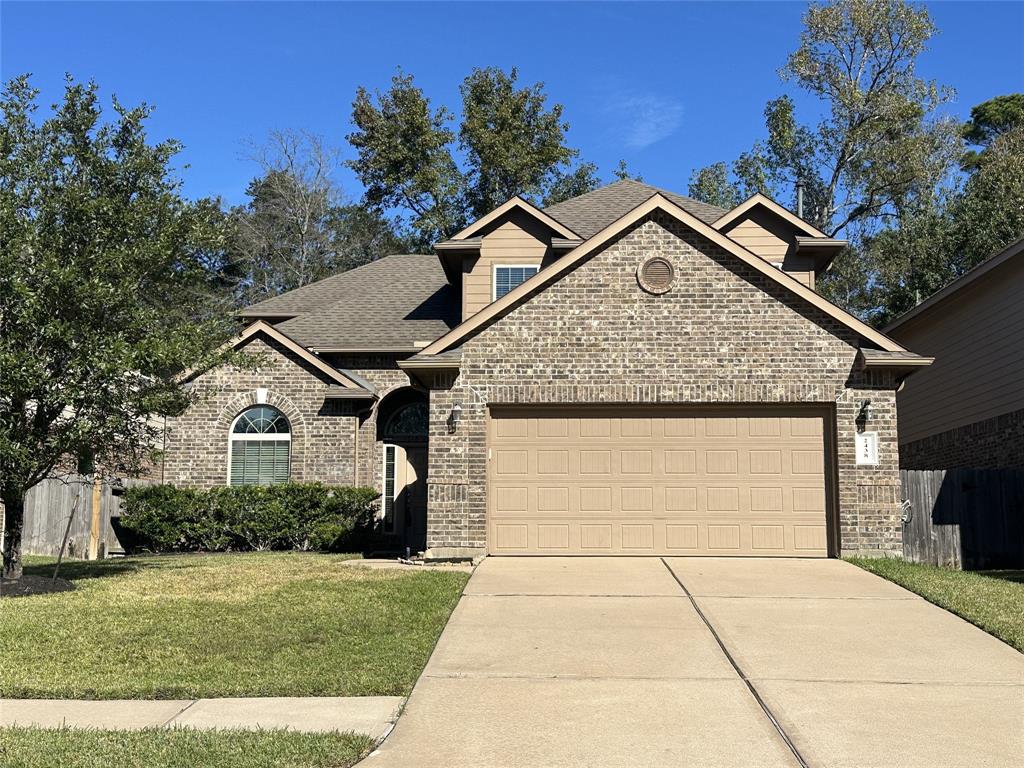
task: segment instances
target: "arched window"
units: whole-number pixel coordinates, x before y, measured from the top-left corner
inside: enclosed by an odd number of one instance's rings
[[[271,484],[288,481],[289,475],[291,433],[288,420],[279,410],[268,406],[256,406],[243,411],[233,422],[229,438],[229,485]]]
[[[388,440],[426,439],[428,434],[429,412],[427,404],[423,402],[412,402],[397,409],[387,421],[383,430],[383,439]]]

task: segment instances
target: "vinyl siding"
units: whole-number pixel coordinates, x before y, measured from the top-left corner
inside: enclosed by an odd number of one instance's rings
[[[892,336],[916,353],[936,357],[934,365],[909,377],[898,401],[900,443],[905,443],[1024,408],[1024,326],[1024,258],[1010,261],[893,331]]]
[[[788,224],[770,212],[755,207],[725,230],[725,234],[733,240],[760,257],[774,264],[781,264],[784,271],[809,288],[814,288],[814,277],[813,266],[810,260],[795,253],[795,230]]]
[[[463,273],[463,320],[472,315],[493,301],[493,274],[495,265],[541,265],[548,251],[549,235],[544,228],[517,210],[483,236],[480,257],[465,259]]]

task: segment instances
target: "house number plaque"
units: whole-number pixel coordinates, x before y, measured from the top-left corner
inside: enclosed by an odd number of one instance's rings
[[[856,454],[856,463],[859,465],[877,465],[879,462],[878,454],[879,450],[878,432],[862,432],[856,434],[855,438]]]

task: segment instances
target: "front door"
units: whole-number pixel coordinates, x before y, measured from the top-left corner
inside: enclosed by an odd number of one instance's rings
[[[397,535],[402,543],[403,548],[408,547],[413,553],[422,552],[426,547],[426,487],[427,445],[395,445],[387,444],[385,448],[385,526]]]

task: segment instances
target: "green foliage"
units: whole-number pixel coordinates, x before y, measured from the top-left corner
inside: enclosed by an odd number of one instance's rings
[[[333,177],[338,164],[337,153],[316,136],[305,132],[274,131],[266,145],[257,147],[253,158],[262,166],[262,174],[247,187],[248,203],[230,211],[231,235],[228,241],[228,257],[236,278],[235,292],[238,303],[249,304],[311,283],[331,275],[359,266],[386,255],[406,250],[406,244],[396,231],[395,223],[378,213],[345,201]]]
[[[23,75],[8,82],[0,99],[0,327],[0,497],[7,506],[5,571],[17,576],[23,496],[32,486],[53,473],[60,462],[87,455],[108,472],[131,474],[146,462],[159,428],[150,416],[177,413],[190,402],[177,377],[183,370],[209,367],[228,358],[219,348],[232,331],[232,319],[211,297],[223,254],[225,231],[216,201],[187,202],[170,164],[181,146],[172,140],[149,144],[144,126],[152,110],[148,105],[128,109],[115,101],[113,122],[103,122],[96,84],[66,83],[63,101],[45,121],[35,119],[37,92]]]
[[[865,301],[865,305],[879,307],[872,319],[879,324],[884,324],[991,256],[1024,236],[1024,163],[1024,125],[997,136],[985,151],[979,153],[974,170],[964,186],[938,195],[929,205],[907,212],[896,227],[882,231],[866,243],[866,252],[871,261],[876,295]]]
[[[361,733],[306,733],[283,729],[243,730],[224,729],[208,730],[185,728],[152,728],[141,730],[104,730],[64,727],[58,728],[10,727],[0,729],[0,751],[6,768],[108,768],[115,765],[121,768],[266,768],[345,768],[358,762],[373,746],[373,739]]]
[[[351,118],[357,129],[347,137],[358,156],[348,163],[366,189],[364,201],[374,211],[401,209],[407,214],[420,248],[452,235],[472,220],[481,217],[516,194],[549,204],[597,187],[594,165],[573,165],[579,153],[565,144],[567,126],[561,104],[549,105],[542,83],[519,87],[517,69],[505,71],[492,67],[473,70],[461,83],[461,120],[457,130],[453,129],[454,114],[444,106],[435,109],[423,91],[415,85],[412,76],[399,72],[386,92],[369,93],[364,87],[357,90]]]
[[[889,558],[850,558],[849,562],[918,594],[930,602],[955,614],[1024,653],[1024,571],[992,571],[966,572]]]
[[[823,276],[820,287],[825,294],[854,311],[869,315],[877,263],[863,251],[864,241],[911,211],[925,207],[937,187],[949,178],[960,152],[958,130],[954,122],[937,116],[936,109],[952,98],[952,91],[916,76],[916,62],[936,30],[925,7],[899,0],[838,0],[811,6],[804,15],[800,42],[781,71],[782,76],[822,103],[825,115],[814,124],[799,120],[792,99],[785,96],[770,101],[764,111],[767,136],[731,164],[732,177],[722,182],[719,171],[705,169],[697,173],[716,178],[710,192],[725,199],[742,198],[759,191],[790,207],[795,207],[795,183],[801,179],[805,185],[805,218],[827,234],[851,239],[853,247],[839,258],[835,268]],[[852,281],[864,278],[859,287]]]
[[[639,174],[632,171],[629,167],[625,159],[620,159],[617,167],[612,171],[617,180],[624,180],[631,179],[639,182],[643,182],[643,177]]]
[[[334,550],[353,543],[352,534],[371,525],[373,511],[372,502],[380,495],[370,488],[330,487],[317,483],[284,483],[276,485],[227,486],[204,490],[178,488],[172,485],[139,486],[127,490],[120,525],[143,543],[144,548],[157,552],[198,551]]]
[[[1016,128],[1024,128],[1024,92],[995,97],[971,108],[971,119],[961,128],[961,134],[967,144],[980,147],[982,152],[998,137]],[[968,170],[977,167],[980,152],[976,150],[967,150],[961,165]]]
[[[739,191],[729,180],[729,172],[727,164],[723,162],[718,162],[693,172],[690,178],[688,190],[688,195],[698,200],[727,209],[733,208],[741,202]]]
[[[559,103],[548,108],[542,82],[517,89],[518,72],[514,66],[508,74],[495,67],[473,70],[460,87],[463,106],[459,142],[466,156],[467,200],[471,218],[480,218],[518,193],[536,199],[543,197],[558,169],[568,166],[579,153],[565,145],[565,133],[570,126],[562,118],[564,107]]]
[[[448,569],[395,570],[360,567],[347,555],[289,552],[250,553],[169,555],[64,562],[60,575],[75,582],[75,590],[31,599],[0,600],[0,638],[0,698],[115,699],[166,699],[208,697],[409,695],[470,575]],[[28,557],[25,568],[27,575],[51,577],[53,558]]]
[[[346,137],[358,156],[347,164],[354,170],[365,189],[364,201],[372,210],[400,208],[410,213],[412,225],[421,244],[429,244],[457,231],[465,224],[465,179],[453,159],[451,147],[456,135],[449,126],[452,116],[447,107],[433,109],[429,100],[414,83],[412,76],[399,71],[392,79],[391,89],[373,94],[360,86],[353,103],[352,120],[357,130]]]

